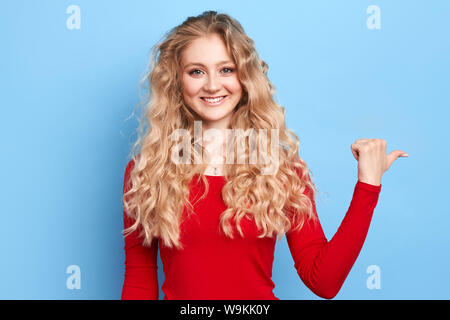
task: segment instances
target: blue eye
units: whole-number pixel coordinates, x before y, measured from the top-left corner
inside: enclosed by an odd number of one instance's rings
[[[230,68],[225,68],[222,70],[226,70],[226,69],[231,71],[226,73],[230,73],[234,71],[234,69]]]
[[[190,75],[195,74],[193,73],[197,71],[198,71],[202,72],[200,71],[202,70],[196,69],[193,70],[189,72]],[[196,74],[198,74],[198,73],[194,73]]]

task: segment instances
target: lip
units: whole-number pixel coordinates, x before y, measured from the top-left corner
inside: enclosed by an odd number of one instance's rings
[[[202,97],[200,98],[205,105],[212,106],[214,106],[221,105],[226,99],[227,101],[228,95],[223,95],[225,96],[218,96],[214,98],[223,97],[223,99],[222,99],[218,102],[214,103],[210,103],[203,99],[204,98],[206,97]]]

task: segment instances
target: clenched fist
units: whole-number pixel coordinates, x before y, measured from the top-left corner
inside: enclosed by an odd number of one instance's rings
[[[408,154],[400,150],[393,150],[390,154],[386,155],[386,141],[382,139],[371,139],[363,138],[355,141],[351,146],[351,150],[355,158],[358,162],[358,180],[362,182],[378,186],[381,184],[381,179],[384,172],[388,170],[392,163],[399,157],[408,157]]]

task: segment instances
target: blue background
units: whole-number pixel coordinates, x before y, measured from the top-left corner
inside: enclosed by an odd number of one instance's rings
[[[334,235],[348,208],[357,179],[357,165],[349,146],[360,137],[386,139],[388,152],[397,149],[407,151],[409,158],[399,158],[384,175],[378,204],[362,251],[336,299],[450,299],[448,289],[450,282],[448,181],[450,177],[448,167],[450,63],[449,26],[450,1],[260,1],[98,1],[3,1],[0,12],[1,49],[0,53],[1,127],[1,231],[0,299],[119,299],[123,283],[124,261],[122,230],[122,188],[127,156],[136,137],[137,120],[129,117],[139,101],[138,83],[145,71],[151,48],[168,30],[188,17],[210,9],[227,13],[239,20],[250,37],[255,41],[259,54],[269,64],[269,77],[277,88],[277,101],[287,109],[287,125],[300,137],[300,156],[308,163],[319,191],[317,210],[328,240]],[[273,270],[274,294],[281,299],[320,299],[304,286],[297,274],[284,237],[276,246]],[[66,288],[66,267],[77,264],[81,270],[81,290]],[[66,28],[67,7],[73,4],[81,8],[81,30]],[[381,29],[368,29],[366,8],[375,4],[381,9]],[[378,265],[381,271],[381,288],[370,290],[366,285],[369,265]],[[160,287],[164,279],[161,262],[158,256]]]

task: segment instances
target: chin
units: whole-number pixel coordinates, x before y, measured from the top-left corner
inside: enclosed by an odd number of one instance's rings
[[[203,106],[202,108],[198,110],[201,112],[197,112],[201,117],[203,119],[209,121],[215,121],[220,120],[226,117],[229,117],[233,112],[234,111],[227,108],[219,109],[210,110],[212,109],[205,109]]]
[[[230,116],[230,114],[216,115],[205,114],[201,116],[202,120],[211,122],[218,121],[219,121]]]

